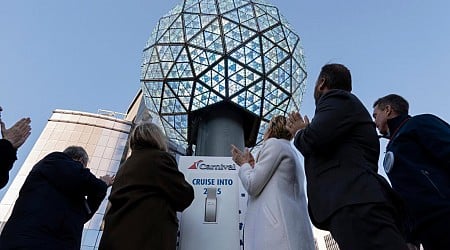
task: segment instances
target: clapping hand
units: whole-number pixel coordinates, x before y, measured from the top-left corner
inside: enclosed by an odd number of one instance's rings
[[[7,129],[6,128],[5,124],[0,119],[1,131],[2,137],[10,142],[15,149],[18,149],[24,143],[31,133],[31,125],[30,127],[31,119],[29,118],[22,118],[22,119],[15,123],[11,128]]]
[[[294,136],[298,130],[303,129],[310,123],[309,119],[306,115],[303,117],[301,116],[299,112],[291,112],[288,116],[286,124],[286,129]]]
[[[253,156],[249,151],[247,148],[243,152],[236,147],[236,146],[232,144],[231,147],[232,147],[231,152],[233,161],[238,165],[241,166],[246,163],[249,163],[252,168],[254,167],[255,163],[254,157]]]

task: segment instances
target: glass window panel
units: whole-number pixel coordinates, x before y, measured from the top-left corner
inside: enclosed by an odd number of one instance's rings
[[[94,170],[99,168],[100,164],[101,157],[97,156],[94,156],[90,157],[88,164],[88,168],[92,169]]]
[[[96,146],[93,156],[98,157],[102,157],[105,149],[105,146]]]
[[[104,215],[99,213],[96,213],[91,219],[88,228],[91,229],[96,230],[97,235],[98,234],[98,230],[100,230],[100,228],[102,221]]]
[[[87,133],[81,133],[81,135],[79,141],[81,143],[88,143],[89,141],[89,137],[91,136]]]
[[[100,231],[98,237],[98,239],[95,246],[95,250],[97,250],[99,246],[100,240],[102,236],[103,231]]]
[[[108,147],[106,147],[103,155],[103,158],[108,159],[112,159],[114,152],[114,148]]]
[[[120,137],[117,144],[117,148],[121,148],[126,146],[127,143],[127,139],[128,135],[125,136],[127,137],[121,138]]]
[[[108,171],[115,173],[117,173],[118,170],[120,165],[120,161],[116,160],[112,160],[110,163],[109,169]],[[121,158],[113,157],[113,159],[119,159]]]
[[[193,3],[189,4],[186,0],[185,5],[185,6],[189,6],[190,7],[186,7],[185,10],[186,12],[199,13],[200,13],[200,8],[198,2],[200,1],[195,0],[193,1],[189,1]]]
[[[220,13],[224,13],[229,11],[235,8],[234,3],[234,1],[218,1]]]
[[[216,6],[215,1],[216,0],[202,0],[200,3],[200,9],[201,13],[210,14],[217,14]]]
[[[74,131],[75,129],[75,124],[71,123],[67,123],[65,127],[64,126],[64,130],[69,131]]]
[[[71,136],[70,135],[69,141],[75,143],[75,142],[79,142],[81,136],[81,132],[74,131]]]
[[[44,150],[48,151],[52,151],[57,142],[57,140],[48,140],[45,145],[44,148]]]
[[[98,146],[102,146],[106,147],[107,145],[107,144],[109,137],[107,136],[103,136],[104,135],[100,136],[100,137],[97,143]]]
[[[98,236],[98,232],[99,230],[88,229],[83,233],[85,233],[84,242],[83,240],[83,245],[89,247],[94,247]]]
[[[54,129],[49,137],[50,138],[55,140],[59,140],[63,132],[63,130],[58,129]]]
[[[109,170],[111,160],[109,159],[111,158],[105,158],[105,155],[100,161],[99,169],[101,169],[107,171],[107,172],[111,170]]]

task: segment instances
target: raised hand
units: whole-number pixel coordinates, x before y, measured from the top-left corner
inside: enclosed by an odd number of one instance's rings
[[[303,117],[301,116],[299,112],[291,112],[288,116],[286,125],[286,129],[294,136],[297,131],[301,129],[303,129],[310,123],[309,119],[306,115]]]
[[[31,133],[31,125],[30,127],[31,119],[29,118],[22,118],[22,119],[15,123],[11,128],[7,129],[6,128],[5,124],[0,120],[1,128],[1,132],[3,139],[5,139],[11,142],[12,146],[16,149],[18,149],[24,143]]]
[[[238,165],[241,166],[246,163],[248,163],[253,167],[255,163],[255,161],[252,154],[251,154],[247,148],[245,151],[246,152],[243,152],[236,147],[236,146],[232,144],[231,147],[232,147],[231,152],[233,161]]]

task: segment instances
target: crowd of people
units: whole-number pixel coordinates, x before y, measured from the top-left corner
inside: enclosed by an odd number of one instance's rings
[[[320,229],[329,230],[341,250],[386,250],[419,249],[420,245],[426,250],[447,249],[450,243],[446,228],[450,223],[450,125],[439,117],[429,114],[410,116],[408,101],[396,94],[390,94],[375,100],[372,116],[362,102],[353,93],[350,69],[341,64],[327,64],[322,67],[314,87],[314,96],[316,107],[313,120],[295,111],[285,116],[274,116],[270,121],[263,137],[263,143],[255,158],[250,151],[231,145],[232,160],[239,166],[238,175],[249,197],[244,225],[244,245],[246,250],[286,250],[290,249],[313,250],[315,246],[310,223]],[[137,125],[130,134],[131,154],[120,167],[116,176],[105,175],[98,178],[87,168],[89,157],[82,147],[70,146],[62,152],[52,152],[34,165],[20,191],[19,196],[0,236],[0,249],[80,249],[83,224],[91,218],[104,198],[108,187],[112,187],[99,249],[176,249],[178,222],[176,213],[188,208],[194,198],[194,190],[179,170],[175,158],[169,153],[165,136],[161,129],[153,123],[146,122]],[[18,149],[31,133],[30,118],[22,118],[8,130],[1,119],[0,160],[0,187],[6,186]],[[388,139],[383,165],[389,180],[378,174],[378,161],[380,154],[380,137]],[[304,156],[304,169],[299,160],[298,153]]]

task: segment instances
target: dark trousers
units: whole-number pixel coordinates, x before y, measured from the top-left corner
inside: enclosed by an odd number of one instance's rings
[[[330,219],[329,224],[330,231],[333,237],[339,246],[340,250],[404,250],[409,249],[399,227],[399,220],[396,216],[395,210],[387,204],[381,203],[370,203],[368,204],[362,204],[346,206],[336,211]]]

